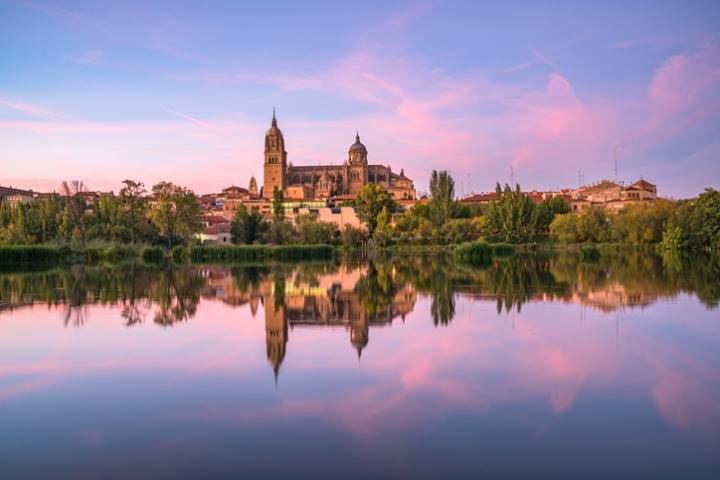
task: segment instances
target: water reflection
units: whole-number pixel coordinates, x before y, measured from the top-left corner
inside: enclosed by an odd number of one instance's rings
[[[712,478],[718,467],[720,378],[717,372],[720,337],[716,320],[718,264],[716,259],[688,260],[639,254],[608,256],[593,264],[580,263],[571,255],[525,255],[473,269],[453,267],[446,257],[403,257],[293,265],[209,266],[157,269],[136,265],[0,274],[0,423],[7,427],[0,436],[0,460],[9,476],[49,476],[35,458],[42,455],[46,464],[75,477],[129,477],[139,467],[157,477],[210,473],[216,476],[284,477],[301,474],[349,478],[412,477],[476,478],[480,467],[488,476],[529,478],[551,465],[562,466],[568,477],[591,477],[608,478],[621,467],[624,477],[655,473]],[[618,315],[626,322],[619,342],[611,323]],[[69,463],[82,448],[89,451],[88,461]],[[30,445],[34,448],[12,450],[13,445]]]
[[[69,269],[0,275],[0,311],[42,304],[63,309],[63,324],[78,327],[89,321],[86,305],[120,305],[124,324],[129,327],[143,323],[150,315],[155,324],[166,327],[191,319],[196,313],[200,300],[219,301],[231,306],[249,305],[253,317],[264,306],[267,357],[276,376],[286,354],[289,330],[310,327],[343,327],[349,331],[349,342],[360,357],[370,338],[370,329],[390,325],[399,316],[402,320],[414,309],[418,293],[431,299],[430,314],[434,325],[449,325],[455,315],[457,297],[494,301],[498,312],[519,312],[527,302],[550,302],[573,303],[607,312],[626,308],[645,307],[663,298],[672,298],[683,292],[693,293],[707,308],[716,309],[720,296],[720,263],[716,257],[691,261],[678,257],[656,256],[638,252],[604,256],[597,263],[582,263],[573,255],[520,255],[478,268],[455,267],[446,256],[392,257],[370,261],[351,260],[293,265],[208,266],[158,269],[135,264],[107,267],[76,266]]]

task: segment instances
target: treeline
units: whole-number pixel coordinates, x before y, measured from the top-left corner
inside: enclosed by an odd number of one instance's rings
[[[118,195],[90,195],[81,181],[62,182],[60,194],[38,199],[32,202],[13,206],[4,202],[0,204],[0,244],[11,245],[30,245],[51,243],[85,245],[92,242],[161,244],[168,245],[187,242],[201,229],[201,207],[195,194],[190,189],[167,182],[160,182],[153,186],[149,198],[143,183],[125,179]]]
[[[659,245],[663,250],[684,251],[720,251],[720,192],[713,189],[707,189],[696,198],[687,200],[673,201],[659,199],[651,203],[630,205],[614,215],[608,215],[598,209],[590,209],[582,213],[558,215],[550,225],[550,234],[561,243],[617,243],[636,246],[647,245]]]
[[[688,251],[720,249],[720,192],[709,188],[696,198],[677,202],[665,200],[627,206],[617,214],[609,215],[600,209],[591,208],[579,213],[571,213],[568,204],[560,197],[548,198],[537,204],[517,185],[513,188],[497,184],[495,199],[485,205],[467,206],[455,199],[454,180],[447,171],[433,171],[430,181],[430,197],[406,210],[401,209],[382,186],[368,183],[351,203],[366,228],[357,228],[347,225],[341,229],[334,223],[318,221],[314,215],[298,215],[292,223],[285,219],[283,192],[277,189],[273,193],[271,218],[265,219],[259,211],[240,205],[231,222],[231,240],[233,244],[310,245],[342,245],[348,248],[367,246],[381,248],[391,245],[447,245],[479,240],[494,243],[516,244],[552,240],[564,243],[615,243],[631,245],[656,244],[667,250]],[[149,197],[142,183],[126,179],[118,195],[87,196],[82,182],[63,183],[62,194],[15,206],[0,203],[0,244],[20,245],[53,244],[85,244],[89,242],[136,243],[168,246],[192,243],[201,228],[201,207],[195,194],[190,189],[167,182],[161,182],[153,186]]]
[[[572,213],[566,201],[559,197],[548,198],[536,204],[517,184],[514,188],[497,184],[495,199],[486,205],[466,206],[454,199],[454,180],[447,171],[433,171],[430,183],[430,197],[428,202],[420,202],[406,211],[398,210],[391,200],[380,192],[380,187],[369,185],[359,194],[355,203],[359,216],[367,223],[373,242],[382,247],[391,243],[428,245],[451,244],[480,240],[516,244],[553,240],[562,243],[615,243],[627,245],[657,245],[667,250],[685,251],[720,250],[720,192],[710,188],[694,199],[675,201],[661,199],[648,203],[629,205],[616,214],[608,214],[602,209],[590,208],[580,213]],[[396,217],[392,225],[387,220],[389,211]]]

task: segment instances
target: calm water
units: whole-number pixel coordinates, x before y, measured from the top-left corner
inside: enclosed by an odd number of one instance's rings
[[[413,478],[720,478],[720,262],[716,259],[686,260],[635,254],[604,258],[597,264],[580,264],[573,256],[519,257],[475,270],[454,268],[445,257],[420,257],[291,266],[249,267],[211,266],[158,271],[137,266],[76,268],[60,271],[0,274],[0,477],[99,477],[368,478],[400,477]]]

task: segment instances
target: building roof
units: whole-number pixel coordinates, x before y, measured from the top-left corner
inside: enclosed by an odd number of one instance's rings
[[[648,182],[643,179],[641,179],[630,185],[629,189],[638,189],[651,191],[655,189],[656,187],[655,185]]]
[[[356,132],[356,138],[355,143],[352,144],[349,149],[349,153],[358,153],[367,154],[367,150],[365,146],[365,145],[360,142],[359,132]]]

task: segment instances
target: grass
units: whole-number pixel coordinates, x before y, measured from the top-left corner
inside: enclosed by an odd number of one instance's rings
[[[190,248],[189,257],[192,262],[199,263],[251,262],[272,260],[277,261],[291,261],[328,259],[333,257],[333,247],[329,245],[295,245],[277,246],[255,245],[210,245],[208,246],[195,246]]]
[[[493,258],[505,258],[515,254],[515,249],[511,244],[503,243],[488,243],[484,241],[474,241],[460,244],[453,250],[453,258],[456,263],[472,265],[486,265],[490,263]]]
[[[0,265],[12,265],[34,263],[57,263],[61,258],[60,249],[57,247],[41,245],[6,245],[0,247]]]

